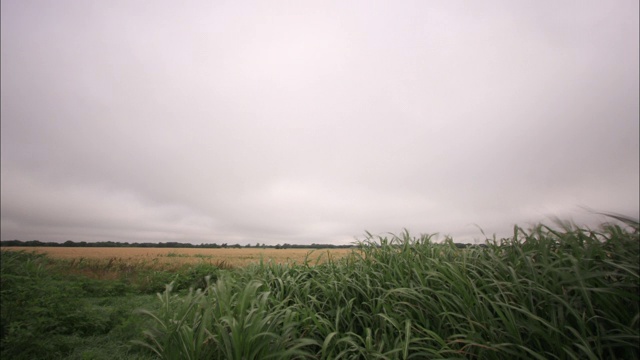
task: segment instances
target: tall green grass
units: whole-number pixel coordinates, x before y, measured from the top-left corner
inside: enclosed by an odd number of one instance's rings
[[[605,224],[596,231],[566,224],[560,229],[542,225],[526,230],[515,226],[512,238],[499,240],[489,239],[484,246],[458,248],[449,238],[443,243],[434,243],[431,236],[412,237],[406,231],[399,236],[367,236],[349,257],[320,264],[283,265],[262,263],[222,274],[217,281],[186,295],[175,295],[170,285],[159,297],[162,310],[143,312],[154,321],[141,343],[160,358],[173,359],[455,359],[632,359],[640,357],[639,313],[639,227],[637,221],[628,221],[626,226]]]

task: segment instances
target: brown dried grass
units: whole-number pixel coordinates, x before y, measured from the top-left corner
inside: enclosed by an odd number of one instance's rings
[[[240,248],[197,249],[191,248],[125,248],[79,247],[3,247],[2,250],[7,250],[43,253],[54,259],[68,260],[74,262],[88,261],[105,265],[134,266],[146,266],[156,268],[177,268],[188,264],[207,263],[214,265],[225,265],[229,267],[243,267],[262,260],[266,262],[271,261],[278,263],[303,263],[308,254],[309,264],[324,263],[328,258],[337,259],[343,257],[351,253],[352,249],[325,249],[321,250],[301,249],[274,249]]]

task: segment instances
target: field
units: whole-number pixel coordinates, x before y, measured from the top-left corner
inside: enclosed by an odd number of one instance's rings
[[[314,250],[304,249],[274,249],[246,248],[206,249],[184,248],[145,248],[111,247],[94,248],[90,247],[8,247],[4,249],[11,251],[22,251],[43,253],[54,259],[59,259],[99,263],[126,264],[159,268],[173,268],[188,264],[198,264],[207,263],[213,265],[222,265],[226,267],[243,267],[249,264],[262,261],[267,262],[272,261],[279,264],[288,263],[296,263],[300,264],[306,260],[313,264],[325,262],[329,258],[338,259],[350,253],[351,249]]]
[[[325,257],[317,264],[287,250],[224,249],[218,250],[139,249],[135,254],[128,249],[75,249],[93,252],[94,258],[86,253],[72,258],[2,249],[0,357],[15,359],[427,359],[639,359],[640,355],[640,227],[635,220],[624,219],[627,225],[604,224],[596,231],[565,224],[562,230],[541,225],[525,230],[515,226],[512,238],[487,240],[484,246],[458,248],[450,238],[443,243],[433,243],[428,235],[413,237],[406,233],[391,237],[369,236],[360,242],[359,250]],[[272,254],[284,254],[273,262],[265,259]]]

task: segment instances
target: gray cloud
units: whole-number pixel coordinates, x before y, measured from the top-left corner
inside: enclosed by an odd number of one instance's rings
[[[532,223],[554,214],[586,222],[602,219],[588,215],[580,206],[639,216],[639,68],[638,3],[633,1],[605,2],[412,2],[373,4],[368,2],[270,3],[237,3],[193,1],[177,6],[172,2],[97,2],[2,1],[2,55],[1,100],[2,239],[156,241],[268,243],[347,242],[367,230],[374,232],[440,232],[464,239],[482,236],[473,223],[491,233],[508,234],[513,223]]]

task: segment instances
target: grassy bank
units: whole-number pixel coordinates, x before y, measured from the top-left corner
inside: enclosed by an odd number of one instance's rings
[[[145,282],[143,276],[98,281],[72,274],[42,255],[2,253],[2,355],[11,358],[43,358],[42,353],[61,358],[267,359],[440,359],[628,359],[640,357],[639,345],[639,230],[637,222],[629,222],[629,226],[603,225],[598,231],[567,226],[559,231],[542,225],[526,231],[516,227],[512,238],[487,242],[486,246],[459,248],[450,241],[440,244],[433,243],[430,236],[411,237],[408,233],[386,237],[368,236],[351,255],[316,265],[310,262],[294,264],[261,263],[229,270],[209,268],[189,273],[190,268],[160,274],[156,280]],[[155,297],[150,295],[166,283],[173,283]]]

